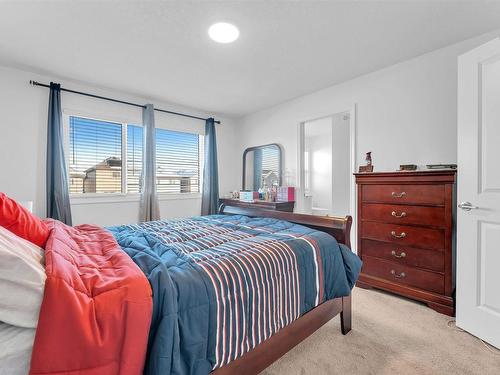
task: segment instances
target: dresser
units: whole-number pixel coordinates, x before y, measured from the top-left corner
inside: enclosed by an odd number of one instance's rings
[[[219,200],[219,205],[247,208],[256,208],[270,210],[289,212],[293,212],[295,201],[279,202],[274,202],[262,200],[256,200],[253,202],[245,202],[237,199],[223,198]]]
[[[356,178],[358,199],[357,218],[358,230],[358,255],[362,258],[363,266],[357,285],[366,288],[377,288],[421,301],[438,312],[454,316],[455,261],[454,219],[456,171],[452,170],[430,171],[363,173],[355,174]]]

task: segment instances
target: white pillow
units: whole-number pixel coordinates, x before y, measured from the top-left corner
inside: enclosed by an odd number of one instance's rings
[[[36,328],[38,320],[39,311],[43,297],[44,288],[46,277],[44,266],[44,254],[42,249],[30,242],[23,239],[6,229],[0,226],[0,321],[16,326],[30,328]]]

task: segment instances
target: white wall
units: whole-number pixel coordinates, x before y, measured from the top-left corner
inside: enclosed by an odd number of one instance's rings
[[[240,119],[240,154],[246,147],[275,142],[281,144],[284,149],[284,165],[293,175],[297,177],[298,123],[327,116],[352,108],[355,103],[357,108],[356,117],[357,127],[356,132],[357,164],[362,163],[366,152],[372,151],[375,171],[394,170],[404,163],[413,163],[421,165],[428,163],[449,162],[457,162],[457,56],[499,35],[500,32],[494,32],[467,40],[398,64],[293,100]]]
[[[50,77],[0,66],[0,190],[18,200],[34,202],[34,212],[43,217],[45,213],[45,168],[48,89],[29,85],[30,78],[45,83],[54,80],[69,88],[140,103],[152,103],[157,107],[170,110],[190,113],[204,117],[212,115],[192,109],[135,96]],[[74,224],[93,223],[101,225],[110,225],[137,222],[139,199],[115,199],[105,198],[100,200],[96,198],[84,203],[72,199],[72,207]],[[84,97],[68,93],[62,93],[62,104],[63,110],[107,119],[140,123],[142,114],[139,108]],[[239,184],[240,179],[237,173],[239,156],[234,155],[235,131],[233,119],[216,117],[223,122],[217,127],[220,186],[220,192],[229,191]],[[201,200],[198,196],[189,199],[164,197],[159,201],[162,218],[199,215]],[[204,122],[166,114],[156,113],[156,126],[176,130],[204,133]]]

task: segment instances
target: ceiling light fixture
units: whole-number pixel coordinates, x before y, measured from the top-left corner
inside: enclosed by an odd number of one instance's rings
[[[239,31],[237,27],[229,23],[222,22],[211,25],[208,31],[208,33],[211,39],[219,43],[223,43],[225,44],[233,42],[239,37]]]

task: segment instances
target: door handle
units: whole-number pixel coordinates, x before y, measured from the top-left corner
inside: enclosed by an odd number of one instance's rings
[[[465,211],[471,211],[473,209],[479,209],[479,207],[477,206],[475,206],[471,203],[467,201],[464,201],[458,205],[458,207]]]

